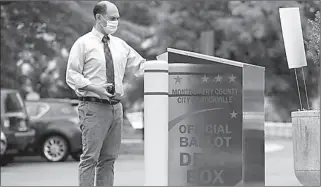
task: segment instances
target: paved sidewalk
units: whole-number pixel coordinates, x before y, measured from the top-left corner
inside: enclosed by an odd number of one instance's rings
[[[274,152],[270,152],[265,154],[265,185],[268,186],[302,186],[296,178],[294,172],[293,149],[293,145],[291,140],[278,140],[274,141],[265,141],[273,144],[283,146],[284,149]]]

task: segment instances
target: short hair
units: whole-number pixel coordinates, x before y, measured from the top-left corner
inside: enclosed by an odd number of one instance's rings
[[[96,14],[101,14],[103,15],[107,13],[107,7],[105,3],[100,2],[96,4],[93,10],[93,14],[95,19],[96,19]]]

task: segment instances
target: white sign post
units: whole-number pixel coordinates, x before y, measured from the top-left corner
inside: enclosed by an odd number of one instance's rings
[[[303,67],[307,66],[306,54],[305,53],[303,38],[299,8],[296,7],[292,8],[279,8],[281,24],[286,55],[289,69],[294,69],[295,73],[298,91],[301,109],[303,110],[301,99],[299,86],[298,79],[296,71],[297,68],[302,68],[302,74],[304,82],[305,89],[308,107],[309,110],[309,103],[307,90],[305,81],[305,77]]]
[[[168,186],[168,62],[159,60],[155,60],[153,61],[146,61],[144,68],[144,131],[144,149],[145,171],[145,186]]]

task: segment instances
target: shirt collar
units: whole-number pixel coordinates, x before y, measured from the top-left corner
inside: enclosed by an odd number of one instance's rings
[[[92,31],[91,31],[93,35],[97,36],[101,42],[102,38],[103,40],[104,34],[99,31],[94,27],[93,27]],[[110,33],[109,35],[108,33],[109,39],[111,37]]]

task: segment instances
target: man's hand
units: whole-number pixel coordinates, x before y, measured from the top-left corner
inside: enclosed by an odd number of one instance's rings
[[[114,94],[116,93],[112,94],[108,92],[108,87],[113,85],[111,83],[107,83],[103,85],[103,88],[107,91],[108,97],[112,98],[116,95]]]
[[[107,86],[111,85],[110,84],[106,84],[102,86],[90,85],[87,86],[81,89],[86,90],[87,90],[95,93],[99,95],[101,99],[111,100],[109,99],[115,96],[107,92]]]
[[[121,98],[120,94],[116,93],[118,94],[114,94],[116,95],[110,99],[113,101],[118,101],[118,102],[122,100],[122,96]]]
[[[103,87],[97,87],[95,94],[96,92],[100,97],[102,99],[110,100],[111,97],[112,99],[113,95],[112,95],[109,93],[108,93],[107,89],[106,89]]]

